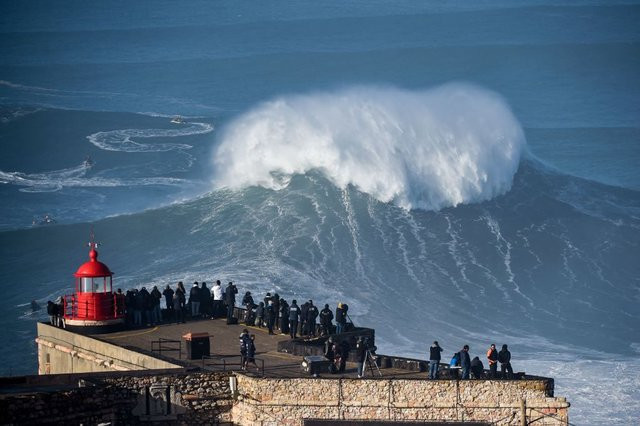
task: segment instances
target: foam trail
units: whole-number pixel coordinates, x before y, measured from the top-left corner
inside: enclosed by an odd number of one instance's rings
[[[260,105],[236,119],[226,129],[214,157],[216,187],[238,188],[256,185],[274,189],[284,188],[292,175],[318,170],[341,189],[350,184],[384,202],[393,202],[401,207],[433,210],[490,199],[509,190],[525,144],[524,132],[504,101],[496,94],[472,85],[453,83],[425,91],[407,91],[393,88],[359,87],[333,92],[281,97]]]
[[[135,152],[163,152],[175,150],[184,150],[191,149],[192,145],[173,143],[145,144],[132,139],[166,137],[177,137],[208,133],[213,131],[213,126],[207,123],[194,122],[190,122],[188,126],[175,129],[124,129],[93,133],[86,138],[98,148],[108,151]]]
[[[167,186],[183,186],[194,183],[181,178],[161,177],[133,178],[122,178],[86,177],[87,171],[93,166],[83,163],[75,167],[47,172],[30,174],[21,172],[5,172],[0,169],[0,184],[10,184],[23,187],[19,191],[32,193],[41,192],[53,192],[58,191],[65,187],[109,187],[162,185]]]

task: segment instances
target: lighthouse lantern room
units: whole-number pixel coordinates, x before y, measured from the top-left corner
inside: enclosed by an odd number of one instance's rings
[[[64,296],[64,324],[65,328],[91,333],[115,331],[124,325],[125,312],[124,307],[124,295],[113,292],[112,283],[113,274],[107,265],[97,260],[98,256],[97,248],[98,244],[94,242],[93,237],[90,243],[89,260],[80,266],[74,275],[76,277],[75,294]]]

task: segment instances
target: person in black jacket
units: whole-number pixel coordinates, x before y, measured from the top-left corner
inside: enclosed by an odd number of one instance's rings
[[[367,352],[367,348],[366,343],[362,337],[359,337],[356,343],[356,354],[357,364],[358,378],[362,378],[364,374],[364,365],[366,357]]]
[[[321,335],[324,336],[331,334],[332,328],[333,327],[332,322],[334,316],[328,304],[325,304],[324,308],[320,312],[319,317],[320,315]]]
[[[347,310],[345,309],[346,305],[338,302],[338,306],[336,309],[335,319],[336,321],[336,333],[341,334],[345,329],[346,324],[347,320]]]
[[[483,376],[484,367],[480,359],[476,355],[471,362],[470,367],[472,373],[474,378],[477,379],[481,379]]]
[[[429,369],[429,379],[438,379],[438,372],[439,364],[441,360],[441,353],[443,350],[439,345],[435,340],[430,348]]]
[[[316,335],[316,319],[318,315],[318,311],[317,307],[313,304],[312,300],[309,300],[309,304],[307,312],[307,320],[306,324],[307,330],[307,335],[311,335],[315,337]]]
[[[470,357],[468,353],[469,349],[469,345],[464,345],[462,350],[459,353],[460,365],[462,369],[462,379],[469,379],[470,368],[471,364]]]
[[[200,289],[198,285],[198,282],[194,282],[189,294],[189,302],[188,302],[191,306],[191,314],[192,318],[197,317],[200,313]]]
[[[160,306],[160,302],[162,295],[157,287],[158,286],[154,286],[150,294],[151,312],[151,325],[155,325],[162,321],[162,315]]]
[[[489,365],[490,372],[489,377],[493,379],[497,378],[497,373],[498,353],[495,344],[491,344],[487,352],[487,357]]]
[[[501,350],[498,354],[498,360],[500,363],[501,371],[501,375],[503,379],[513,379],[513,370],[510,363],[511,355],[510,351],[508,349],[506,344],[503,344]]]
[[[206,282],[202,281],[200,289],[200,311],[203,316],[210,318],[212,317],[212,297],[210,289],[207,286]]]
[[[304,337],[307,333],[307,315],[309,307],[309,302],[306,302],[301,305],[300,310],[300,335]]]
[[[300,313],[300,309],[297,304],[297,301],[294,299],[289,309],[289,318],[288,316],[289,324],[289,332],[292,339],[296,338]]]
[[[281,334],[285,334],[285,335],[289,333],[289,306],[285,299],[280,299],[280,325],[279,327]]]
[[[162,294],[164,295],[167,310],[171,313],[172,317],[174,307],[173,306],[173,298],[174,292],[170,287],[167,283],[167,285],[165,289],[164,289]]]
[[[259,329],[264,325],[265,313],[265,309],[264,302],[260,302],[256,309],[256,319],[255,323]]]
[[[280,296],[276,293],[275,293],[272,298],[273,302],[274,314],[275,315],[274,320],[274,327],[276,328],[280,328],[279,325],[279,320],[278,322],[280,311]]]
[[[268,305],[265,308],[265,315],[268,329],[268,333],[269,335],[273,335],[273,328],[275,320],[275,311],[273,303],[273,300],[270,300]]]
[[[227,322],[229,323],[233,317],[233,315],[235,304],[235,296],[238,292],[237,287],[231,282],[229,282],[225,290],[225,299],[227,306]]]

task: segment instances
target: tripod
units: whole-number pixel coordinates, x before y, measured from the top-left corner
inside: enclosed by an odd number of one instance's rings
[[[366,350],[365,359],[366,367],[371,373],[372,378],[375,374],[375,371],[377,371],[379,377],[382,377],[382,374],[376,362],[376,358],[374,354],[368,349]],[[363,377],[364,375],[364,370],[363,372]]]

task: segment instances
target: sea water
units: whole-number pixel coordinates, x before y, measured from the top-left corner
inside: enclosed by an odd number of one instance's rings
[[[2,375],[36,373],[35,322],[47,319],[43,310],[31,312],[30,301],[45,302],[72,291],[74,270],[88,258],[86,244],[92,230],[101,244],[100,257],[115,273],[116,287],[126,288],[196,281],[231,280],[255,294],[276,291],[286,299],[313,299],[316,304],[347,302],[354,322],[375,328],[379,352],[423,358],[432,340],[439,340],[448,357],[467,343],[481,359],[490,343],[510,345],[515,370],[555,378],[556,394],[570,400],[572,424],[632,424],[640,415],[640,268],[637,264],[640,240],[640,5],[636,2],[572,1],[390,2],[188,2],[33,2],[2,2],[0,12],[0,276],[4,305],[0,313]],[[174,115],[182,115],[184,123],[170,123]],[[40,225],[46,214],[57,223]]]

